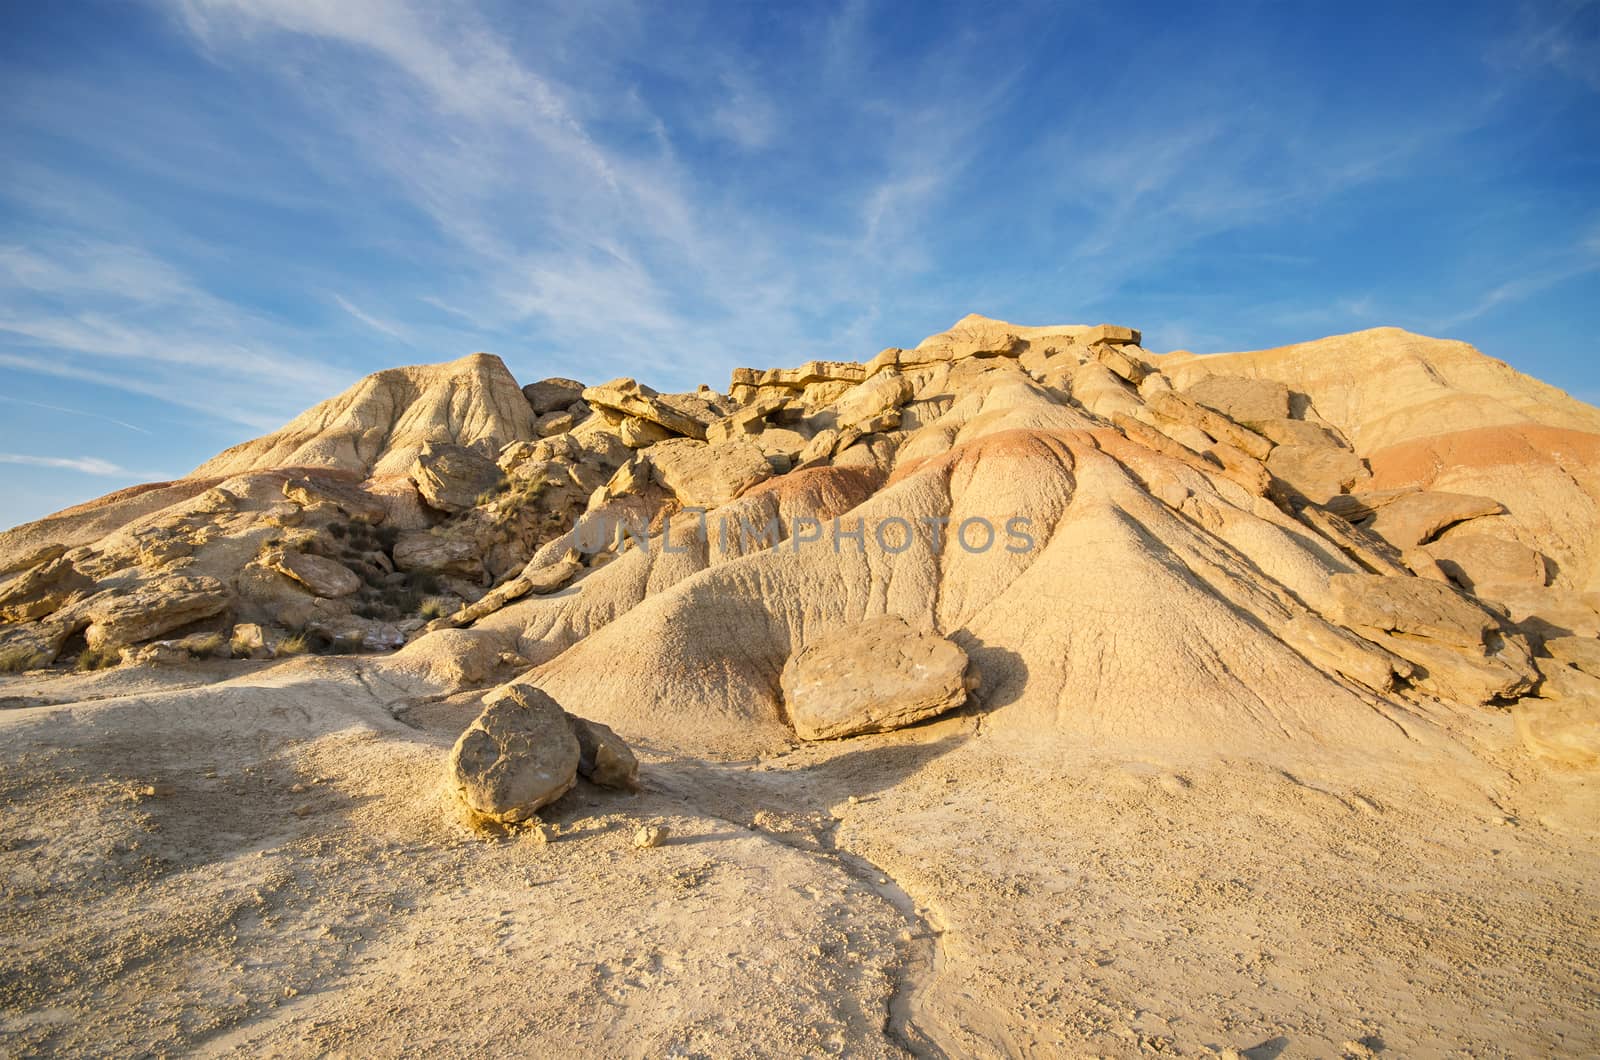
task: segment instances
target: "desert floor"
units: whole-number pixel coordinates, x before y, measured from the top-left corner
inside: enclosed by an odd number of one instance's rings
[[[547,816],[550,835],[483,836],[464,826],[441,785],[445,750],[477,712],[475,697],[421,703],[401,697],[360,658],[303,659],[3,680],[0,699],[0,1054],[475,1054],[688,1056],[769,1055],[1207,1055],[1235,1049],[1247,1056],[1586,1054],[1600,1049],[1600,784],[1538,768],[1518,750],[1508,717],[1488,710],[1442,718],[1468,753],[1377,763],[1285,751],[1271,762],[1202,750],[1085,749],[985,735],[980,716],[958,716],[890,735],[774,750],[758,761],[693,758],[636,740],[645,790],[632,796],[580,785]],[[633,832],[647,822],[671,827],[665,846],[635,850]]]

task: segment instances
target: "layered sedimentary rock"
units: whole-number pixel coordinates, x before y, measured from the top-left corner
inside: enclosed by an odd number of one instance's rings
[[[1242,747],[1283,742],[1400,754],[1429,727],[1434,700],[1493,711],[1520,700],[1524,732],[1545,747],[1586,747],[1585,671],[1552,655],[1582,659],[1599,630],[1600,413],[1463,346],[1386,329],[1270,351],[1202,357],[1144,351],[1137,330],[1114,325],[1027,327],[973,316],[911,348],[888,348],[869,360],[735,371],[727,393],[662,394],[629,378],[594,386],[553,378],[521,388],[493,357],[380,373],[266,438],[234,448],[196,471],[195,485],[109,498],[99,513],[66,513],[4,537],[0,645],[15,665],[48,665],[95,624],[90,610],[174,579],[212,579],[189,622],[260,626],[251,654],[304,634],[326,649],[412,643],[393,662],[394,678],[450,691],[516,680],[599,726],[697,748],[742,752],[796,736],[836,736],[900,725],[968,701],[996,736]],[[795,681],[808,651],[897,623],[962,656],[961,690],[942,678],[896,698],[846,681],[820,716]],[[855,645],[863,668],[890,650],[863,634]]]

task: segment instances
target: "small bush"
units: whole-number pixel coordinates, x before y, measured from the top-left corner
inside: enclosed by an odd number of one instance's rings
[[[419,615],[426,619],[434,619],[446,616],[453,613],[455,609],[453,601],[441,596],[433,595],[423,599],[419,608]]]
[[[215,632],[203,638],[190,642],[189,647],[190,654],[198,658],[209,658],[224,654],[228,646],[228,639],[220,632]]]
[[[332,523],[327,528],[329,533],[336,539],[343,540],[350,532],[350,528],[346,524],[340,523]]]
[[[427,572],[418,572],[411,579],[412,588],[421,596],[434,595],[440,593],[441,585],[437,575]]]
[[[0,655],[0,673],[20,673],[32,668],[36,658],[34,654],[24,649],[14,649]]]
[[[308,633],[300,631],[281,641],[277,646],[275,654],[280,657],[302,655],[312,652],[312,643]]]
[[[106,650],[86,648],[79,654],[75,667],[79,671],[94,671],[117,666],[121,661],[121,655],[120,650]]]

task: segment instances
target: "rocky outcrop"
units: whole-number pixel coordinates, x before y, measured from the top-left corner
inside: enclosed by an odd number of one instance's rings
[[[87,624],[84,633],[89,647],[98,651],[111,651],[156,638],[200,620],[219,615],[228,609],[233,597],[221,582],[211,577],[170,576],[139,582],[100,592],[83,603],[81,615]]]
[[[669,489],[685,507],[715,507],[727,503],[773,474],[773,469],[760,448],[747,441],[732,441],[716,444],[708,444],[675,438],[649,448],[649,459],[657,481]]]
[[[78,572],[70,560],[58,554],[55,558],[44,561],[0,588],[0,622],[15,623],[40,618],[58,610],[93,584],[92,580]]]
[[[290,551],[274,550],[263,555],[261,561],[264,566],[294,580],[318,597],[335,598],[350,596],[362,587],[363,580],[348,568],[333,560],[321,556]]]
[[[584,384],[575,380],[559,377],[553,377],[523,386],[522,391],[533,412],[540,416],[567,410],[582,399]]]
[[[408,472],[423,500],[430,506],[442,512],[459,513],[476,507],[502,484],[502,474],[496,463],[480,453],[462,446],[429,442],[422,447]]]
[[[657,425],[672,434],[704,440],[708,424],[719,418],[722,414],[702,399],[683,395],[662,395],[630,378],[620,378],[602,385],[585,389],[581,397],[590,405],[626,416],[634,417]]]
[[[806,740],[830,739],[895,729],[942,714],[965,703],[969,689],[966,654],[959,646],[936,634],[916,631],[898,616],[885,615],[801,648],[786,663],[781,678],[785,710],[796,734]]]
[[[478,353],[444,364],[389,369],[367,377],[343,393],[306,411],[279,431],[232,448],[195,469],[191,478],[231,476],[267,469],[317,467],[353,472],[360,477],[397,477],[405,475],[426,444],[484,445],[494,452],[512,441],[534,437],[534,413],[520,388],[499,357]]]

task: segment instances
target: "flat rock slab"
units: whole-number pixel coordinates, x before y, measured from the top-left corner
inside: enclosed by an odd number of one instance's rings
[[[894,730],[938,715],[963,704],[967,697],[967,656],[960,647],[938,634],[914,630],[898,616],[886,615],[860,623],[792,654],[781,675],[781,685],[791,725],[802,739],[817,740]]]
[[[1450,646],[1482,653],[1486,635],[1498,628],[1496,621],[1486,612],[1450,586],[1437,582],[1418,578],[1345,573],[1334,575],[1330,582],[1338,620],[1349,626],[1365,627],[1435,640]]]

